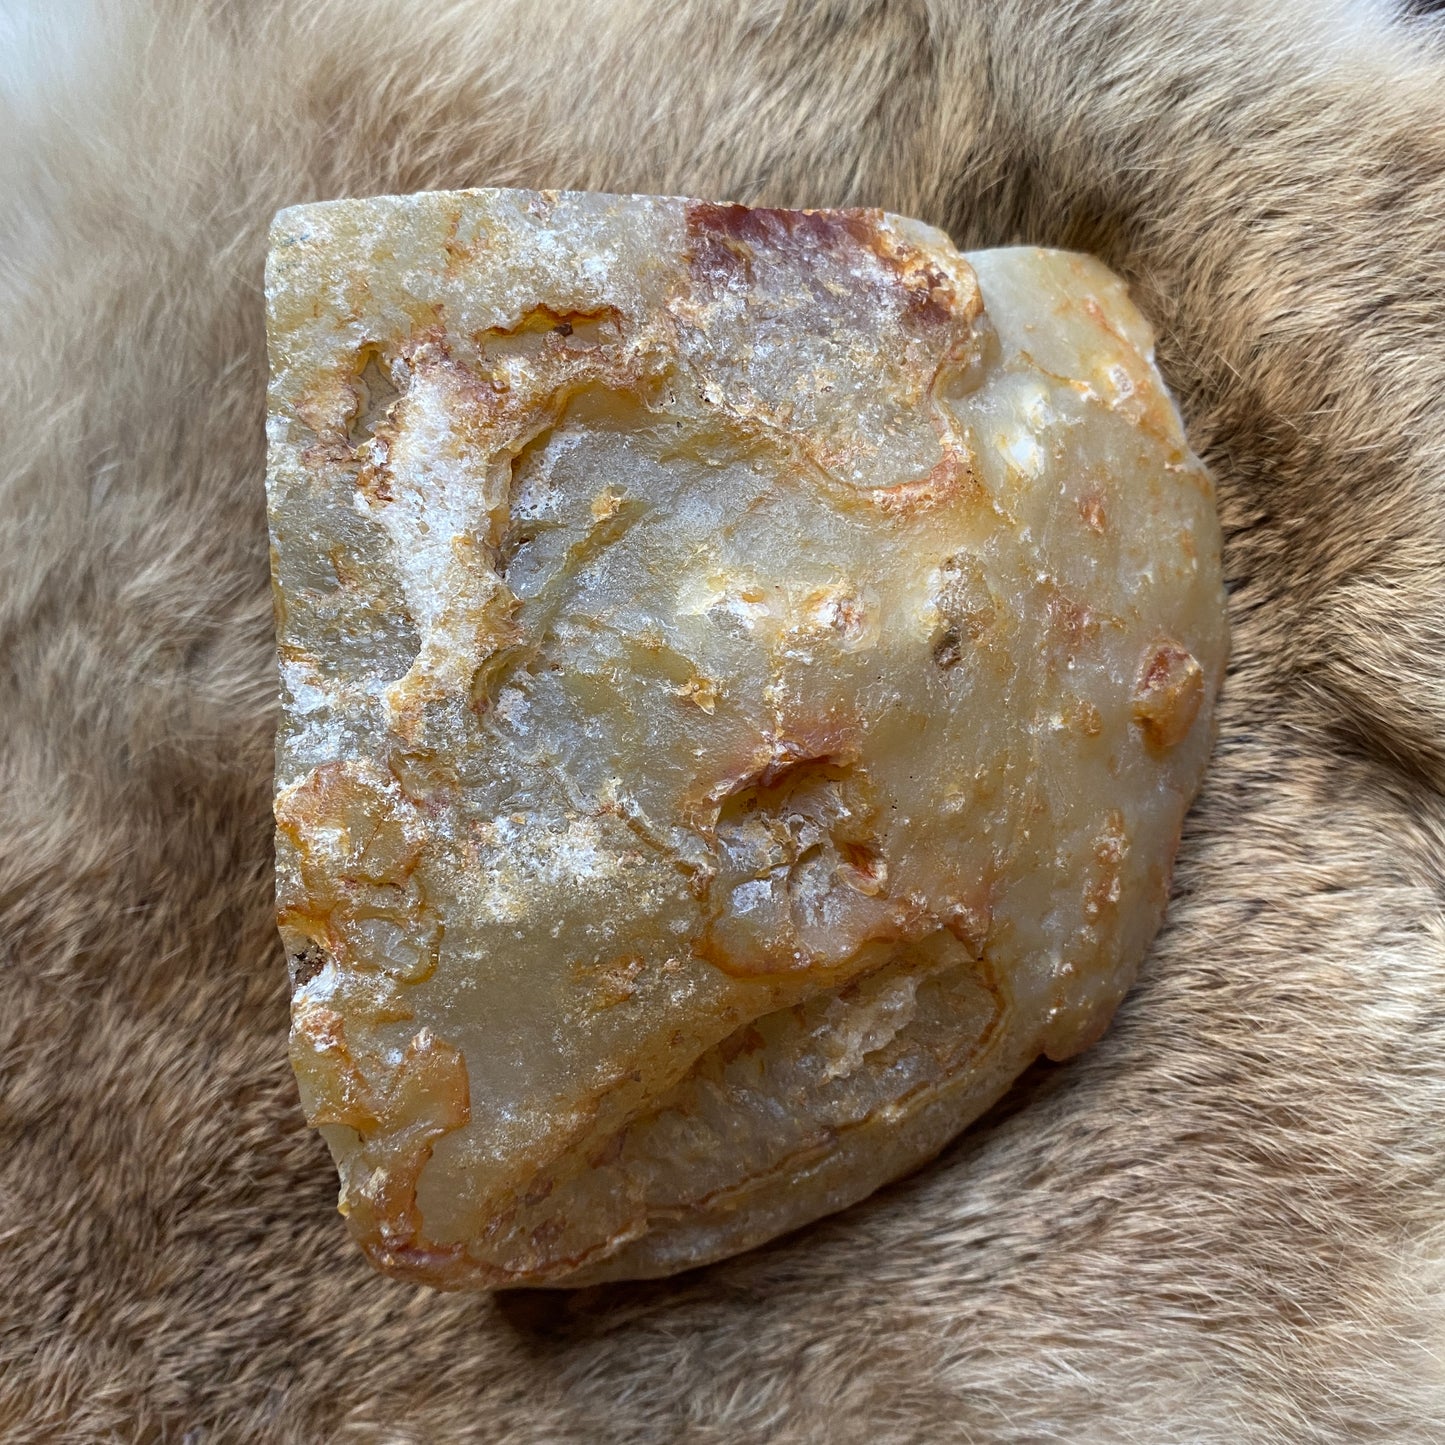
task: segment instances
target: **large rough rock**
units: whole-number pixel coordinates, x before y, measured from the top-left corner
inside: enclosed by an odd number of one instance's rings
[[[279,920],[294,965],[293,1057],[305,1107],[336,1153],[350,1228],[381,1269],[445,1286],[579,1282],[668,1272],[746,1247],[857,1199],[933,1154],[1039,1054],[1066,1059],[1105,1028],[1162,917],[1181,819],[1204,770],[1226,644],[1214,497],[1151,360],[1149,331],[1115,278],[1086,257],[1030,249],[959,256],[940,232],[883,213],[770,211],[646,197],[483,191],[298,206],[277,217],[268,274],[272,360],[270,497],[284,702],[276,798]]]

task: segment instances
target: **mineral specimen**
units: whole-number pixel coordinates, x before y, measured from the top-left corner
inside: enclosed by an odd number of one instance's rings
[[[1039,1054],[1066,1059],[1104,1030],[1162,917],[1183,813],[1203,774],[1226,643],[1213,493],[1151,359],[1150,332],[1111,273],[1082,256],[1021,248],[961,256],[937,230],[875,211],[773,211],[660,198],[496,190],[303,205],[276,218],[270,258],[270,502],[283,695],[276,804],[278,917],[294,973],[292,1055],[305,1109],[339,1161],[342,1213],[382,1270],[448,1287],[589,1282],[666,1273],[743,1249],[854,1201],[935,1153]]]

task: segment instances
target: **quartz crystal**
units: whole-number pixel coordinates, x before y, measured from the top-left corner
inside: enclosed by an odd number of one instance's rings
[[[276,797],[278,910],[293,980],[292,1056],[306,1113],[335,1153],[348,1226],[380,1269],[445,1287],[571,1284],[668,1273],[743,1249],[851,1203],[934,1154],[1039,1055],[1065,1060],[1102,1033],[1162,919],[1183,814],[1202,777],[1227,645],[1213,492],[1151,358],[1151,334],[1116,277],[1088,257],[1030,248],[959,255],[940,231],[877,211],[777,211],[663,198],[485,190],[300,205],[276,218],[267,276],[271,357],[269,495],[283,703]]]

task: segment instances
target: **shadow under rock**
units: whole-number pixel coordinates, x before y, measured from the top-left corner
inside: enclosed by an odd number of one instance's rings
[[[910,1198],[940,1173],[964,1168],[993,1133],[1031,1106],[1066,1086],[1070,1067],[1040,1058],[1017,1079],[1005,1095],[938,1155],[840,1213],[823,1218],[746,1253],[663,1279],[621,1282],[577,1288],[510,1289],[496,1292],[492,1297],[496,1318],[518,1335],[525,1349],[540,1355],[562,1353],[570,1345],[597,1339],[639,1321],[701,1301],[717,1302],[723,1298],[760,1304],[789,1290],[794,1270],[790,1267],[803,1251],[821,1250],[880,1211],[908,1209]]]

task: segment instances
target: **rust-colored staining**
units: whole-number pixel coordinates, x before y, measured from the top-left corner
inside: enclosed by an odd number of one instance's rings
[[[530,1231],[528,1238],[532,1249],[545,1258],[554,1252],[552,1247],[564,1237],[566,1230],[566,1221],[557,1215],[544,1220]]]
[[[845,838],[836,842],[839,855],[846,868],[840,872],[841,881],[856,891],[872,898],[886,893],[888,878],[887,862],[874,844],[849,841]]]
[[[367,464],[362,467],[357,476],[356,484],[358,492],[371,507],[379,507],[392,503],[394,499],[389,472],[382,466]]]
[[[686,217],[690,248],[687,258],[693,276],[707,286],[720,288],[750,284],[752,277],[753,246],[745,236],[737,234],[731,222],[734,213],[748,214],[748,208],[698,203],[688,207]]]
[[[963,944],[971,958],[978,959],[983,957],[993,922],[993,906],[986,890],[979,890],[980,896],[970,901],[955,900],[946,907],[942,917],[943,925],[952,936]]]
[[[645,381],[643,365],[609,342],[621,336],[621,314],[611,307],[565,316],[543,305],[527,312],[514,326],[479,334],[500,350],[488,356],[498,366],[509,358],[524,369],[516,386],[506,370],[488,372],[458,359],[446,334],[431,330],[415,332],[398,344],[395,350],[408,381],[371,427],[376,444],[357,454],[364,462],[357,488],[373,505],[394,502],[401,477],[415,495],[432,478],[454,473],[458,482],[469,477],[482,504],[475,531],[485,546],[498,549],[509,526],[514,464],[519,456],[551,431],[569,405],[594,397],[632,395]],[[618,507],[606,502],[608,509],[598,520],[614,515]],[[478,558],[482,570],[489,570],[489,558]],[[438,430],[438,416],[445,417],[445,430]]]
[[[924,511],[965,498],[981,498],[984,494],[975,472],[971,455],[966,447],[953,441],[945,441],[941,457],[923,477],[872,490],[869,494],[874,504],[886,513],[903,514]]]
[[[615,518],[622,509],[624,494],[616,488],[608,487],[593,498],[589,509],[594,522],[600,523]]]
[[[1103,732],[1103,720],[1098,708],[1086,699],[1073,698],[1065,706],[1063,714],[1064,725],[1087,739],[1097,738]]]
[[[962,323],[973,325],[983,320],[983,299],[976,281],[964,267],[968,287],[961,295],[954,281],[920,248],[897,240],[880,227],[877,251],[883,261],[894,273],[907,298],[906,314],[916,325],[927,326]],[[970,359],[979,352],[977,336],[970,338],[970,357],[966,358],[954,348],[948,358],[953,361]]]
[[[690,245],[689,261],[694,277],[709,287],[752,286],[757,279],[755,265],[760,262],[805,274],[818,265],[821,256],[853,255],[871,262],[889,276],[903,303],[904,315],[913,325],[931,327],[969,319],[981,309],[976,291],[960,299],[951,278],[928,256],[914,247],[899,243],[888,234],[884,213],[874,209],[796,210],[693,203],[687,207],[686,222]]]
[[[359,404],[352,375],[339,369],[320,374],[313,379],[298,398],[294,406],[294,416],[314,434],[324,455],[328,447],[346,446],[349,422]]]
[[[303,878],[312,897],[369,884],[400,886],[408,879],[421,853],[422,843],[407,826],[414,810],[391,777],[373,765],[340,761],[317,766],[306,778],[278,797],[275,810],[279,829],[299,850]]]
[[[820,253],[850,249],[878,254],[874,243],[881,212],[862,210],[791,210],[696,202],[687,206],[686,223],[691,248],[689,261],[695,276],[711,284],[751,284],[754,258],[761,256],[801,266],[813,265]]]
[[[340,546],[334,546],[327,549],[327,556],[339,585],[343,587],[352,587],[365,583],[365,575],[357,563],[356,559]]]
[[[555,1179],[549,1176],[545,1176],[533,1182],[521,1196],[521,1204],[527,1208],[534,1208],[551,1196],[555,1187]]]
[[[322,765],[276,801],[278,836],[291,851],[301,889],[278,888],[279,923],[314,939],[307,948],[321,950],[322,964],[333,961],[343,967],[378,971],[400,982],[415,983],[428,978],[436,966],[442,930],[415,875],[422,852],[421,821],[414,806],[390,777],[373,768],[338,763]]]
[[[1159,749],[1173,748],[1188,735],[1201,709],[1205,692],[1203,671],[1197,660],[1187,649],[1172,641],[1165,641],[1152,648],[1144,660],[1134,690],[1132,716],[1150,744]]]
[[[810,637],[823,636],[834,642],[845,650],[854,650],[876,639],[879,629],[879,621],[876,611],[851,583],[844,582],[814,589],[804,596],[798,609],[801,619],[796,631]]]
[[[446,257],[445,269],[448,274],[454,274],[462,267],[476,259],[477,249],[475,245],[466,245],[460,242],[459,235],[463,217],[461,209],[457,208],[449,217],[447,231],[442,242],[442,248]]]
[[[627,1138],[627,1130],[625,1126],[606,1138],[601,1147],[588,1157],[589,1166],[596,1169],[606,1168],[615,1164],[622,1158]]]
[[[798,775],[802,768],[822,773],[835,768],[841,775],[853,767],[859,758],[860,737],[856,721],[825,718],[796,719],[778,732],[762,734],[745,755],[727,761],[708,784],[688,800],[687,812],[699,824],[714,823],[725,805],[735,806],[736,798],[754,789],[769,790]]]
[[[1126,338],[1115,325],[1106,311],[1095,296],[1086,294],[1080,303],[1081,310],[1099,330],[1110,337],[1126,355],[1132,355],[1134,349]]]
[[[303,1000],[294,1006],[291,1037],[291,1059],[310,1101],[307,1116],[311,1125],[339,1124],[366,1134],[379,1128],[380,1114],[374,1092],[363,1076],[348,1047],[346,1021],[340,1013],[329,1007]]]
[[[766,1047],[766,1039],[753,1024],[749,1023],[727,1035],[714,1049],[715,1057],[724,1067],[738,1058],[756,1053]]]
[[[1123,882],[1123,866],[1128,853],[1129,843],[1123,814],[1116,809],[1108,812],[1093,844],[1093,868],[1084,890],[1083,916],[1091,924],[1096,924],[1116,910],[1122,896]]]
[[[473,341],[484,350],[520,338],[550,339],[556,343],[554,354],[560,355],[580,349],[620,340],[626,324],[624,315],[616,306],[602,306],[585,310],[556,308],[543,303],[527,309],[513,325],[492,327],[474,334]]]
[[[301,452],[307,467],[320,472],[336,469],[355,469],[358,459],[354,436],[355,418],[365,409],[366,387],[359,374],[372,351],[367,347],[353,368],[339,366],[315,377],[296,401],[295,416],[315,437]]]
[[[352,1232],[368,1251],[391,1252],[418,1244],[422,1221],[416,1202],[417,1183],[438,1139],[466,1125],[470,1117],[469,1083],[465,1061],[459,1050],[424,1028],[411,1039],[398,1063],[392,1065],[377,1057],[367,1072],[377,1081],[368,1087],[363,1104],[372,1121],[354,1125],[361,1136],[361,1161],[365,1172],[354,1189],[348,1188],[342,1205]]]
[[[348,468],[354,466],[355,458],[352,447],[345,440],[329,439],[312,444],[303,451],[302,456],[308,466],[318,469],[329,467],[340,468]]]
[[[425,1284],[438,1289],[455,1289],[467,1282],[482,1288],[493,1288],[508,1282],[502,1272],[484,1269],[468,1259],[464,1245],[441,1245],[412,1242],[385,1242],[380,1238],[362,1237],[359,1243],[373,1267],[382,1273],[404,1282]]]
[[[492,645],[483,659],[473,671],[468,685],[468,705],[478,719],[486,717],[494,708],[498,691],[519,661],[531,652],[526,633],[512,616],[520,602],[508,591],[502,606],[494,610],[487,623]]]
[[[1067,660],[1076,660],[1099,636],[1100,622],[1093,609],[1078,599],[1052,587],[1046,603],[1051,635],[1057,647]]]
[[[780,757],[775,757],[733,784],[712,828],[720,863],[709,887],[710,908],[704,929],[693,941],[694,953],[730,975],[743,978],[839,967],[871,940],[904,938],[919,929],[921,913],[913,901],[887,899],[888,866],[876,836],[875,810],[867,777],[835,755]]]
[[[1080,518],[1086,527],[1096,534],[1103,535],[1108,529],[1108,518],[1103,499],[1099,491],[1091,490],[1078,497],[1077,506]]]
[[[637,992],[639,978],[646,969],[645,961],[636,954],[615,959],[595,970],[589,970],[593,1003],[598,1008],[612,1008],[631,999]]]

